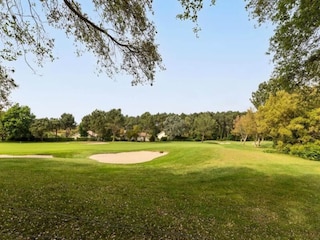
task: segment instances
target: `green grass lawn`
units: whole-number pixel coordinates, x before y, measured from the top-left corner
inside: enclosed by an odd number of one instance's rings
[[[128,143],[113,143],[100,145],[73,142],[69,143],[0,143],[0,154],[52,154],[54,159],[0,159],[0,239],[320,239],[320,162],[310,161],[291,156],[264,152],[268,147],[255,148],[249,143],[244,146],[238,143],[220,144],[216,142]],[[119,165],[99,163],[87,158],[92,154],[97,153],[131,151],[138,150],[169,151],[167,155],[147,163],[128,165]]]

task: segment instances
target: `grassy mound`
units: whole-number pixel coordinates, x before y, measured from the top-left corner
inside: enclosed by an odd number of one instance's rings
[[[257,149],[249,144],[244,146],[237,143],[225,144],[189,143],[182,142],[174,143],[113,143],[102,145],[92,145],[81,143],[40,143],[32,144],[6,143],[0,144],[0,154],[44,154],[53,155],[54,159],[0,159],[0,239],[320,239],[320,163],[286,155],[266,153],[265,148]],[[168,155],[150,162],[131,165],[108,165],[88,159],[91,154],[111,152],[138,151],[140,150],[167,151]]]

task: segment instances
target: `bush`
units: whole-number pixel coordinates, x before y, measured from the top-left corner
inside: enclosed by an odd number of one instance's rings
[[[304,145],[294,145],[290,147],[290,154],[301,157],[307,159],[313,160],[320,161],[320,146],[315,144],[308,144]]]
[[[74,138],[56,137],[58,138],[44,138],[43,141],[46,142],[65,142],[74,141]]]
[[[154,142],[155,140],[155,136],[152,135],[149,139],[150,142]]]
[[[167,141],[167,137],[163,137],[159,140],[162,141]]]

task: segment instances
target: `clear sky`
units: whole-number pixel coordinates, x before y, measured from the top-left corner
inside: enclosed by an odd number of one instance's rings
[[[200,14],[199,24],[202,30],[198,39],[192,31],[193,23],[177,20],[176,15],[181,11],[177,0],[172,1],[154,0],[154,6],[155,15],[154,20],[158,31],[157,40],[166,70],[158,72],[153,86],[131,86],[131,77],[123,74],[117,75],[113,80],[104,75],[97,76],[94,57],[90,54],[85,54],[81,57],[76,57],[72,41],[65,38],[63,33],[57,35],[56,44],[56,55],[59,59],[52,63],[48,62],[43,68],[37,68],[37,74],[33,73],[22,60],[15,63],[16,72],[14,76],[20,87],[11,94],[11,100],[20,104],[29,106],[36,117],[60,117],[62,113],[72,113],[79,124],[83,117],[96,109],[108,111],[114,108],[121,108],[123,115],[136,116],[148,111],[153,114],[160,112],[175,113],[190,113],[208,111],[244,111],[251,107],[250,98],[253,91],[257,90],[259,83],[269,79],[272,69],[271,57],[265,54],[268,49],[269,39],[272,33],[272,29],[265,26],[256,28],[254,19],[250,21],[244,6],[244,1],[238,0],[217,0],[215,7],[206,7]]]

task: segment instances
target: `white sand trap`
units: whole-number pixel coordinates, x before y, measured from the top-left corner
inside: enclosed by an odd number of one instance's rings
[[[51,155],[0,155],[0,158],[53,158],[53,156]]]
[[[93,142],[84,142],[84,144],[91,145],[99,145],[110,144],[107,142],[95,142],[91,141]]]
[[[136,152],[126,152],[109,154],[98,154],[90,156],[89,158],[103,163],[125,164],[129,164],[140,163],[150,161],[154,159],[159,157],[164,156],[168,153],[167,152],[163,152],[143,151],[140,151]]]

